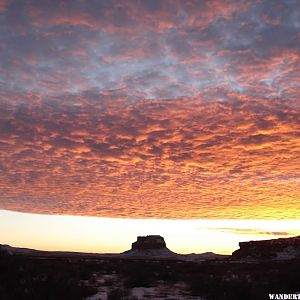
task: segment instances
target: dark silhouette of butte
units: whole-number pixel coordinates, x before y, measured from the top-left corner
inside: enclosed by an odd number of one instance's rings
[[[136,241],[132,243],[132,246],[130,250],[124,252],[123,254],[130,255],[145,256],[143,255],[152,256],[166,256],[170,257],[171,256],[173,257],[178,255],[167,248],[164,238],[159,235],[149,235],[145,236],[138,236]]]
[[[148,235],[146,236],[139,236],[137,237],[137,241],[132,243],[132,250],[143,250],[162,249],[167,249],[166,244],[164,240],[164,238],[159,235]]]

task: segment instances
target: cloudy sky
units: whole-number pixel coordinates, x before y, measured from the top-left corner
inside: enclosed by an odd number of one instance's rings
[[[18,1],[0,0],[0,209],[42,214],[60,214],[120,218],[194,219],[298,219],[300,212],[300,1],[179,1],[173,0],[113,1],[44,1],[38,0]]]

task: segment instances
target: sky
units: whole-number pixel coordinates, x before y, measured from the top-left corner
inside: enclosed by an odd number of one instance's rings
[[[183,254],[213,252],[221,254],[230,254],[239,248],[238,242],[253,240],[264,240],[272,238],[287,238],[291,236],[300,235],[300,220],[210,220],[206,219],[196,220],[144,219],[110,218],[57,215],[45,215],[14,212],[0,209],[0,240],[2,244],[44,250],[53,250],[98,253],[120,253],[130,249],[132,242],[136,241],[137,237],[154,234],[159,234],[164,237],[167,247],[172,251]]]
[[[256,227],[256,220],[269,220],[272,224],[300,220],[300,2],[295,0],[261,1],[204,1],[182,0],[88,1],[0,0],[0,228],[12,223],[22,225],[22,212],[34,220],[40,215],[42,222],[63,214],[67,225],[71,217],[81,224],[90,224],[95,216],[100,223],[117,224],[135,222],[157,224],[164,222],[216,222],[230,220],[235,220],[237,237],[243,223],[253,221],[252,229]],[[20,236],[15,232],[14,244],[22,244]],[[134,228],[128,225],[127,244]],[[291,235],[293,228],[281,233]],[[57,239],[57,249],[62,246]]]

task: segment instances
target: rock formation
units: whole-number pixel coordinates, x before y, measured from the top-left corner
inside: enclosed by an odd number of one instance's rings
[[[163,237],[162,237],[158,235],[150,235],[146,236],[139,236],[137,237],[137,241],[132,243],[132,250],[144,250],[163,249],[165,248],[166,250],[166,244]]]
[[[232,253],[233,258],[244,259],[242,258],[261,259],[285,259],[300,258],[300,236],[289,238],[283,238],[268,240],[257,241],[241,242],[239,244],[240,249],[237,250]]]
[[[179,255],[173,252],[168,249],[164,240],[164,238],[158,235],[148,235],[146,236],[139,236],[137,237],[137,241],[133,242],[132,245],[131,249],[123,253],[123,254],[128,255],[139,256],[168,257],[174,257]]]

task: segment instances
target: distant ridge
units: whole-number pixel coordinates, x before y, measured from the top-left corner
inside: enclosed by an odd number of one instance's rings
[[[285,260],[289,259],[300,258],[300,236],[295,236],[297,237],[284,238],[256,241],[240,242],[239,245],[240,249],[237,250],[232,253],[232,258],[243,259],[270,259]]]
[[[136,241],[132,243],[131,249],[122,253],[89,253],[77,252],[55,251],[47,251],[24,248],[19,248],[0,244],[0,255],[24,255],[44,257],[74,257],[103,258],[113,258],[136,259],[167,259],[191,261],[198,261],[220,259],[228,258],[228,255],[221,255],[209,252],[198,254],[193,253],[189,254],[179,254],[174,252],[167,248],[164,238],[159,235],[149,235],[145,236],[138,236]]]
[[[256,241],[240,242],[239,245],[240,248],[232,253],[232,255],[221,255],[209,252],[198,254],[193,253],[189,254],[178,254],[167,248],[164,238],[158,235],[150,235],[146,236],[139,236],[136,241],[132,243],[131,249],[122,253],[87,253],[79,252],[57,251],[45,251],[26,248],[19,248],[4,244],[0,244],[0,256],[10,255],[24,255],[46,257],[72,257],[76,256],[94,258],[127,258],[166,259],[170,259],[192,261],[215,260],[225,259],[240,260],[279,260],[300,259],[300,236]]]

